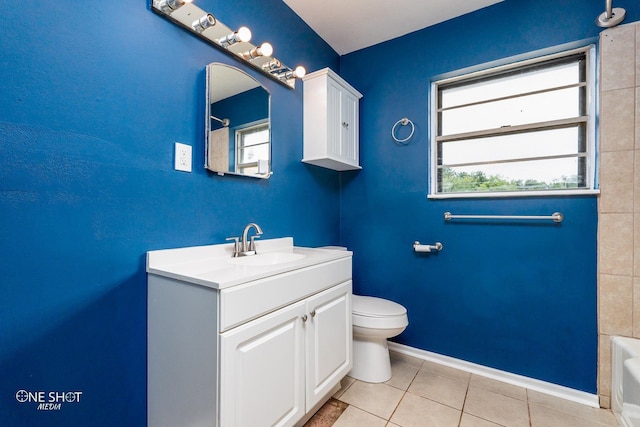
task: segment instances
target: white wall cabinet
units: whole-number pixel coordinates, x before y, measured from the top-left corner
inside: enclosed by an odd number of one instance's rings
[[[218,289],[157,274],[148,274],[148,426],[168,426],[260,427],[301,425],[336,391],[341,380],[352,368],[351,277],[351,256]]]
[[[340,171],[361,169],[359,159],[359,101],[362,95],[328,67],[304,76],[303,126],[304,130],[303,138],[304,144],[303,162]]]

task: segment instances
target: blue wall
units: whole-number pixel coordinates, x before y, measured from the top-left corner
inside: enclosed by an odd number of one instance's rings
[[[397,339],[399,343],[589,392],[596,393],[597,326],[596,309],[596,255],[597,199],[593,197],[561,197],[466,200],[427,200],[428,168],[429,87],[432,76],[566,43],[597,37],[600,30],[593,22],[605,8],[602,0],[509,0],[477,12],[341,57],[341,75],[364,95],[361,104],[361,130],[360,139],[362,171],[342,174],[341,242],[354,250],[354,292],[381,296],[400,302],[408,308],[410,325]],[[444,222],[445,213],[540,215],[562,212],[567,219],[561,224]],[[409,145],[397,146],[390,137],[393,124],[404,116],[415,122],[416,132]],[[416,239],[424,243],[443,242],[444,251],[431,255],[415,255],[411,245]],[[627,23],[640,19],[638,2],[626,2]]]
[[[313,70],[328,66],[342,73],[362,94],[362,172],[341,174],[302,164],[302,90],[291,91],[256,74],[272,94],[273,176],[268,181],[218,176],[204,171],[204,68],[209,62],[238,63],[151,12],[145,0],[84,1],[80,9],[69,3],[26,0],[3,9],[0,21],[0,259],[0,423],[4,426],[141,426],[146,422],[146,295],[145,254],[147,250],[222,242],[252,220],[261,224],[267,238],[294,235],[298,245],[344,244],[355,250],[356,291],[393,298],[408,306],[411,324],[399,342],[589,391],[595,391],[595,198],[459,201],[427,201],[427,91],[430,76],[532,50],[597,35],[593,21],[603,8],[601,0],[550,2],[515,0],[340,58],[279,0],[197,1],[229,26],[250,25],[256,41],[270,40],[283,62]],[[561,210],[568,219],[560,226],[444,224],[443,211],[540,214]],[[38,411],[34,403],[18,403],[16,391],[82,392],[79,402],[65,403],[59,411]],[[410,145],[398,148],[390,139],[391,124],[407,115],[417,124],[416,134]],[[173,171],[173,142],[194,145],[194,172]],[[415,256],[410,245],[415,240],[444,242],[445,250],[436,256]],[[640,19],[639,5],[625,4],[630,21]]]
[[[237,65],[241,64],[152,12],[145,0],[125,1],[46,2],[27,0],[2,9],[0,24],[0,292],[0,426],[142,426],[146,419],[146,291],[145,252],[153,249],[223,243],[226,236],[237,235],[251,220],[261,224],[267,238],[293,235],[299,245],[336,244],[339,240],[339,174],[302,164],[302,89],[292,91],[251,71],[272,93],[273,176],[268,180],[217,176],[204,170],[205,65],[213,61]],[[256,41],[272,41],[279,58],[289,65],[303,64],[308,70],[339,66],[339,56],[279,0],[220,2],[198,0],[199,5],[230,26],[249,25]],[[64,403],[59,411],[38,411],[35,403],[19,403],[15,397],[18,390],[53,392],[82,392],[79,401]],[[176,141],[194,146],[193,173],[173,171],[173,146]]]

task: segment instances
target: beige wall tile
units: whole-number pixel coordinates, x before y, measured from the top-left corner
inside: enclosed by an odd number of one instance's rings
[[[636,86],[640,86],[640,53],[636,48]],[[635,25],[636,31],[636,46],[640,46],[640,23],[636,23]]]
[[[634,165],[633,186],[634,190],[633,194],[634,200],[634,212],[640,212],[640,150],[634,150]]]
[[[600,408],[606,409],[610,409],[611,407],[611,400],[610,396],[600,395],[597,397],[599,398],[599,402]]]
[[[635,90],[635,127],[634,131],[635,131],[634,137],[635,141],[635,149],[640,151],[640,87],[636,87]]]
[[[633,218],[634,214],[630,213],[603,213],[599,215],[598,230],[598,273],[632,276],[633,272]]]
[[[600,174],[605,183],[601,190],[599,204],[598,259],[598,326],[599,330],[598,369],[598,393],[601,407],[610,407],[611,382],[611,350],[609,334],[638,334],[640,328],[633,319],[640,319],[640,304],[634,296],[640,294],[637,278],[628,277],[628,262],[636,275],[640,277],[640,255],[638,261],[634,260],[633,252],[637,247],[640,254],[640,237],[636,237],[634,230],[640,230],[639,221],[624,214],[606,213],[628,208],[628,201],[615,200],[628,192],[626,184],[612,184],[612,179],[628,179],[627,171],[612,171],[611,168],[617,168],[616,157],[612,156],[601,160]],[[628,119],[629,101],[625,94],[624,107],[615,105],[614,93],[605,92],[640,86],[640,54],[635,47],[640,45],[640,23],[616,27],[603,31],[600,38],[601,82],[601,116],[604,120],[600,143],[603,153],[623,149],[633,140],[634,148],[640,151],[640,88],[635,89],[633,111],[635,124],[630,131],[628,122],[618,122],[609,110],[616,109]],[[640,172],[638,176],[633,175],[633,210],[640,213]],[[640,170],[640,153],[634,153],[634,170]],[[630,242],[624,235],[633,236]],[[617,129],[615,123],[620,123],[621,128]],[[622,130],[632,135],[622,135]]]
[[[633,258],[634,266],[634,276],[640,276],[640,212],[636,211],[634,215],[634,254]]]
[[[600,174],[600,186],[601,194],[599,202],[600,213],[630,213],[634,211],[634,150],[629,151],[623,151],[605,152],[601,153],[600,160],[601,167]]]
[[[621,335],[630,336],[632,332],[632,277],[628,276],[623,276],[600,274],[599,279],[598,311],[599,315],[599,333],[611,335]]]
[[[635,105],[635,87],[627,88],[602,92],[601,96],[600,129],[600,146],[602,152],[631,150],[635,148],[635,116],[636,112]]]
[[[640,277],[633,277],[633,302],[632,327],[633,337],[640,338]]]
[[[608,335],[599,335],[598,354],[599,363],[598,370],[598,391],[600,395],[609,397],[611,394],[611,337]],[[601,407],[602,405],[602,397],[601,399]]]
[[[623,25],[615,28],[608,29],[602,32],[600,37],[601,59],[601,64],[606,64],[601,69],[601,90],[604,91],[634,87],[636,83],[635,71],[636,67],[635,49],[636,31],[635,25]]]

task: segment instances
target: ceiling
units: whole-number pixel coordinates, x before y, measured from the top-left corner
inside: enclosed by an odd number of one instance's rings
[[[282,0],[339,54],[342,55],[389,40],[497,3],[504,0],[308,0]]]

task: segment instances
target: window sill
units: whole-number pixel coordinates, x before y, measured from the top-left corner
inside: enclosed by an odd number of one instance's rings
[[[428,199],[466,199],[489,198],[531,197],[552,197],[559,196],[563,197],[568,196],[593,196],[601,194],[599,189],[585,189],[583,190],[560,190],[538,191],[505,192],[493,192],[471,193],[452,193],[430,194],[426,195]]]

